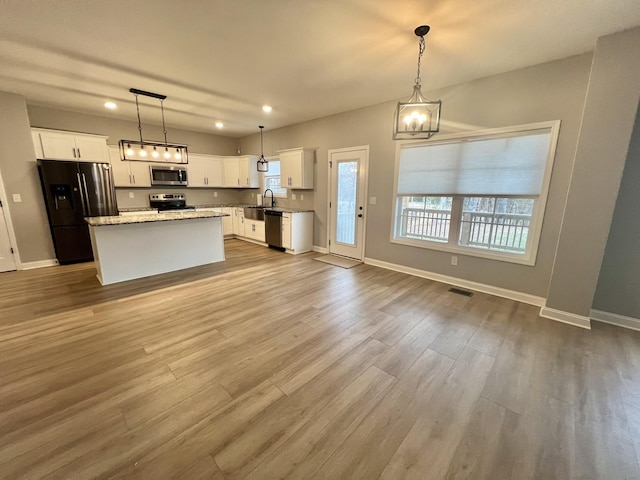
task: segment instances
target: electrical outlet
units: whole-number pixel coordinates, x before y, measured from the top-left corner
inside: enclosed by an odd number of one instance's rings
[[[292,200],[296,200],[296,195],[294,192],[292,195]]]
[[[370,205],[375,205],[377,202],[377,198],[375,197],[370,197],[369,202]]]
[[[12,194],[13,202],[16,203],[21,203],[22,201],[21,195],[19,194]]]
[[[213,192],[214,197],[218,197],[218,192],[216,191]]]
[[[128,197],[131,199],[135,198],[134,192],[128,192]]]
[[[456,256],[451,256],[451,265],[456,266],[458,265],[458,257]]]

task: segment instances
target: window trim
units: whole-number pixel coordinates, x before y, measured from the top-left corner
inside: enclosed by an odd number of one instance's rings
[[[268,188],[266,182],[267,172],[261,172],[260,174],[261,176],[260,181],[262,188],[263,193]],[[288,188],[284,187],[285,192],[284,194],[278,193],[274,193],[274,198],[288,198]],[[277,161],[280,162],[279,156],[270,156],[264,158],[269,162]]]
[[[396,142],[395,161],[390,237],[390,243],[483,258],[511,263],[534,266],[536,263],[544,216],[545,212],[561,122],[560,120],[529,124],[440,135],[436,139],[424,140],[402,140]],[[465,247],[458,245],[459,220],[454,224],[454,208],[452,204],[452,215],[448,243],[423,240],[417,240],[402,238],[396,238],[398,215],[398,183],[400,160],[400,156],[403,146],[432,145],[446,143],[452,143],[472,139],[480,139],[532,131],[534,130],[550,130],[550,139],[545,166],[541,190],[537,198],[531,218],[529,242],[526,255],[484,250],[472,247]],[[461,201],[461,196],[453,196],[453,202],[457,198]]]

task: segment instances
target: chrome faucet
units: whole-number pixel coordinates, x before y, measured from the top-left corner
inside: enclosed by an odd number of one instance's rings
[[[266,189],[263,195],[263,198],[266,198],[267,194],[267,192],[271,192],[271,207],[275,207],[275,203],[274,194],[272,190],[268,188],[269,189]]]

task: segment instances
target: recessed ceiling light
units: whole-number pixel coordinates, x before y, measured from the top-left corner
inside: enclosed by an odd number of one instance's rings
[[[270,113],[272,111],[272,107],[269,105],[264,105],[262,108],[265,113]]]
[[[104,103],[104,107],[108,109],[116,109],[117,107],[116,103],[109,101]]]
[[[216,122],[215,126],[220,129],[222,129],[224,126],[225,125],[221,122]]]

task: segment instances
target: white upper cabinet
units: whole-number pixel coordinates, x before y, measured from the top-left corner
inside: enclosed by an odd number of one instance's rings
[[[126,161],[121,160],[120,152],[118,147],[109,146],[108,149],[115,187],[151,187],[150,164],[146,162]]]
[[[236,157],[224,157],[224,187],[239,188],[259,188],[259,178],[257,170],[257,156],[240,156]]]
[[[224,186],[223,169],[223,157],[213,155],[189,154],[189,161],[187,165],[188,187],[220,187]]]
[[[44,159],[71,160],[93,162],[109,162],[109,154],[105,136],[51,130],[39,129],[31,129],[37,157]]]
[[[285,150],[279,151],[281,185],[283,188],[300,189],[314,189],[314,151],[309,149],[297,148],[295,149]]]

